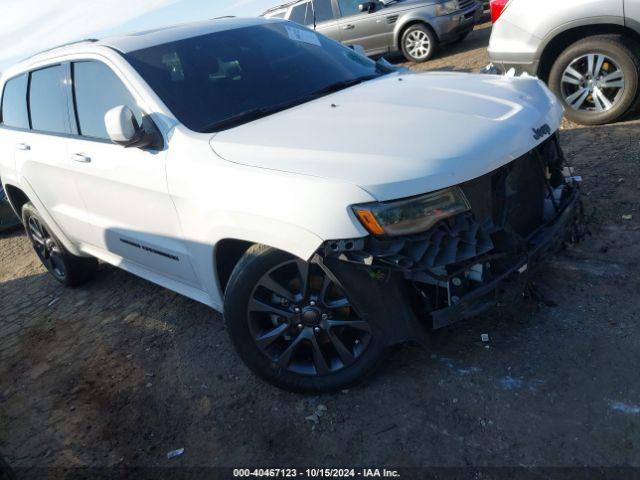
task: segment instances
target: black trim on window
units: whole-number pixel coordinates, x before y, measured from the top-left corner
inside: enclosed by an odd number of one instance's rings
[[[31,111],[29,99],[30,95],[31,83],[31,72],[26,72],[27,78],[26,98],[25,98],[27,113],[28,118],[29,130],[33,130],[33,126],[31,116]]]
[[[80,130],[78,122],[78,117],[77,112],[75,108],[75,103],[73,91],[72,74],[71,70],[72,70],[71,62],[65,62],[64,66],[65,68],[65,92],[67,99],[67,109],[69,125],[73,133],[80,135]]]
[[[70,88],[73,107],[74,116],[76,124],[77,131],[79,136],[82,136],[81,126],[80,126],[78,113],[77,106],[77,100],[75,90],[75,62],[70,62]]]

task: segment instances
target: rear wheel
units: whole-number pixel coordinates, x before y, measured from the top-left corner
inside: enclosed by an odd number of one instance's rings
[[[360,380],[375,367],[383,352],[383,343],[375,320],[361,318],[331,274],[317,264],[304,261],[279,250],[255,244],[245,254],[234,270],[225,293],[224,317],[232,342],[244,362],[258,375],[269,382],[285,390],[323,392],[336,390]]]
[[[551,70],[549,78],[549,86],[557,95],[565,106],[567,118],[579,124],[595,125],[609,123],[620,119],[631,110],[638,96],[638,81],[640,61],[636,46],[629,41],[621,37],[603,35],[591,37],[577,42],[569,47],[558,57]]]
[[[60,241],[56,238],[51,229],[40,215],[35,207],[30,203],[23,205],[22,214],[22,219],[28,236],[36,253],[45,267],[54,278],[66,286],[73,287],[79,286],[87,281],[97,269],[98,263],[95,258],[87,258],[74,256],[66,250]]]
[[[427,61],[432,58],[438,48],[439,42],[436,36],[430,28],[423,24],[416,24],[409,27],[404,33],[401,40],[401,47],[403,54],[407,60],[418,63]]]

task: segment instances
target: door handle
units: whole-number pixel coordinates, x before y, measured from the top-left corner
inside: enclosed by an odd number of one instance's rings
[[[19,150],[25,151],[29,151],[31,148],[28,144],[22,143],[18,143],[15,147]]]
[[[92,159],[88,156],[83,154],[77,153],[79,154],[72,154],[71,159],[77,162],[84,163],[90,163]]]
[[[355,25],[351,24],[350,24],[343,26],[343,30],[351,30],[355,29]]]

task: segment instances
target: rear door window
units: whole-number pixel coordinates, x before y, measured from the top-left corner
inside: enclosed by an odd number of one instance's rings
[[[331,3],[331,0],[315,0],[314,3],[315,7],[316,23],[320,24],[319,23],[335,19]]]
[[[67,95],[66,74],[66,67],[62,65],[57,65],[32,72],[29,91],[29,105],[33,130],[52,133],[67,134],[75,133],[69,120],[69,100]]]
[[[123,105],[131,109],[140,125],[142,116],[133,97],[117,75],[106,64],[96,61],[82,61],[73,64],[73,80],[76,110],[80,135],[95,138],[109,140],[106,129],[104,119],[106,113],[112,108]],[[178,74],[174,68],[171,74]]]
[[[2,124],[7,126],[16,128],[29,129],[29,122],[27,106],[27,94],[28,76],[24,74],[9,80],[5,85],[2,100]]]
[[[298,23],[302,25],[306,25],[307,19],[307,10],[311,10],[309,3],[306,3],[297,5],[292,8],[289,20]]]
[[[317,24],[334,19],[334,16],[331,4],[331,0],[315,0],[312,7],[311,2],[300,4],[292,8],[290,20],[303,25],[312,26],[314,23],[314,8],[315,10],[315,23]]]

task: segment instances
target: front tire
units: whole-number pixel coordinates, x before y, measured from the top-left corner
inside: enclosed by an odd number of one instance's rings
[[[629,40],[616,36],[599,35],[578,41],[562,52],[551,68],[549,79],[549,86],[560,99],[566,109],[566,117],[573,122],[586,125],[601,125],[619,120],[631,110],[638,96],[640,61],[636,46]]]
[[[247,251],[233,271],[225,293],[224,318],[233,345],[244,362],[261,378],[282,389],[298,392],[330,392],[358,382],[374,369],[384,352],[383,339],[374,319],[363,320],[357,313],[340,287],[318,264],[310,263],[273,248],[255,244]]]
[[[52,231],[33,204],[29,202],[22,207],[22,220],[28,236],[36,253],[45,267],[56,280],[68,287],[76,287],[82,285],[92,277],[98,266],[98,261],[94,258],[77,257],[66,250],[62,244],[55,236]]]
[[[439,45],[439,40],[433,31],[427,26],[423,24],[416,24],[409,27],[402,36],[401,41],[401,49],[403,54],[408,61],[419,63],[427,61],[433,57],[437,50]]]

